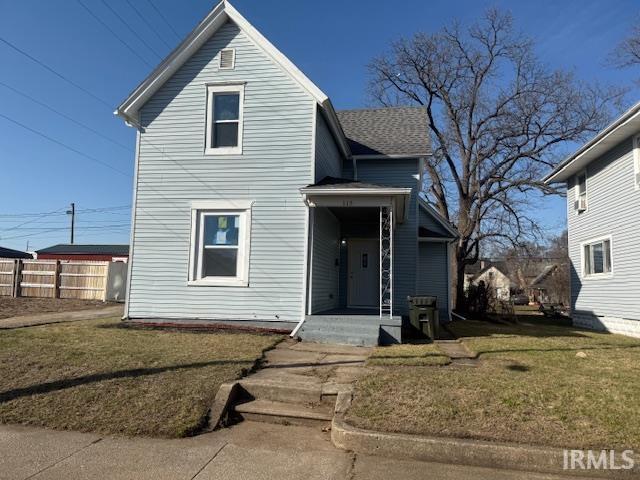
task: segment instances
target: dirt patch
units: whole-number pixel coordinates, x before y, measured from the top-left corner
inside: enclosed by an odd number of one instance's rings
[[[114,305],[114,303],[95,300],[64,299],[44,298],[29,298],[21,297],[17,298],[7,297],[0,297],[0,319],[17,316],[30,315],[44,313],[53,313],[102,308]]]

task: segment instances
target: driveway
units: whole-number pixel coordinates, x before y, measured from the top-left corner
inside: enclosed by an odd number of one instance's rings
[[[329,434],[313,428],[275,425],[265,423],[243,422],[233,427],[187,439],[169,440],[141,438],[131,439],[70,432],[63,432],[16,426],[0,426],[0,480],[192,480],[300,479],[305,480],[335,479],[378,480],[397,478],[405,480],[429,479],[458,480],[514,480],[519,479],[542,480],[561,479],[553,476],[482,468],[397,460],[357,455],[334,448],[329,439]]]

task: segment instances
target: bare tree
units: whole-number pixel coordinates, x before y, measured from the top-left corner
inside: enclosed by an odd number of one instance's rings
[[[601,128],[610,117],[610,104],[621,93],[576,80],[571,72],[551,69],[536,59],[532,41],[515,32],[510,15],[491,8],[480,22],[463,30],[457,23],[434,34],[417,33],[411,39],[395,42],[390,52],[373,60],[370,66],[372,96],[383,105],[411,104],[424,105],[433,140],[434,160],[425,166],[425,193],[442,215],[456,225],[460,235],[456,248],[456,309],[464,309],[463,278],[466,265],[477,262],[481,244],[491,240],[518,244],[538,235],[539,227],[530,213],[530,203],[541,195],[559,193],[541,182],[541,178],[557,160],[558,150],[570,142],[579,141]]]
[[[618,68],[622,68],[640,65],[640,25],[637,24],[637,18],[635,24],[626,38],[619,43],[613,51],[609,59],[610,63]]]

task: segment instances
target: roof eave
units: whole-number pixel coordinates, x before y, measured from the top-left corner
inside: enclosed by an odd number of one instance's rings
[[[456,239],[459,238],[459,233],[453,225],[445,218],[434,208],[420,195],[418,195],[418,199],[419,205],[423,208],[429,213],[445,228],[448,233],[452,235],[451,239],[452,238]]]
[[[561,162],[547,175],[541,180],[548,185],[554,183],[564,182],[576,172],[571,172],[571,167],[578,162],[584,163],[583,167],[603,153],[594,153],[594,150],[604,141],[609,137],[619,131],[626,126],[633,128],[637,125],[640,129],[640,102],[638,102],[611,123],[583,145],[578,150]]]

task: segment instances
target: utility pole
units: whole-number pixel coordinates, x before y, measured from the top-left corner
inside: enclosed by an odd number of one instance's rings
[[[70,239],[70,243],[73,244],[74,242],[74,233],[75,213],[75,203],[71,202],[71,209],[66,211],[66,214],[71,215],[71,224]]]

